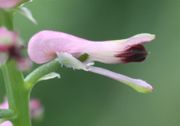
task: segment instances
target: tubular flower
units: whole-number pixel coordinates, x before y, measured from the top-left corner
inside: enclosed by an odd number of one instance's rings
[[[0,9],[7,9],[15,7],[20,3],[21,3],[22,0],[0,0]]]
[[[16,32],[8,31],[6,28],[2,27],[0,29],[0,64],[4,64],[8,59],[14,59],[16,60],[18,64],[17,64],[19,69],[23,70],[27,70],[31,65],[31,63],[28,59],[23,57],[22,54],[23,45],[22,44],[19,38],[17,33]]]
[[[75,36],[60,32],[50,31],[41,31],[33,36],[29,42],[28,47],[28,54],[32,61],[39,64],[45,63],[50,61],[58,57],[60,63],[68,67],[71,67],[75,69],[81,69],[91,72],[103,75],[122,82],[127,84],[140,92],[148,92],[152,90],[152,86],[144,81],[137,79],[133,79],[123,75],[119,74],[100,68],[92,66],[92,62],[96,61],[109,64],[126,63],[133,62],[139,62],[144,61],[147,55],[147,52],[143,45],[145,43],[152,41],[155,37],[155,35],[144,33],[133,36],[127,39],[118,40],[100,41],[92,41],[81,38]],[[77,68],[77,64],[76,66],[75,63],[68,63],[61,59],[64,59],[70,61],[75,62],[81,66],[85,66],[83,67]]]
[[[30,108],[31,118],[34,119],[38,119],[42,117],[43,113],[43,108],[39,100],[37,99],[32,99],[30,102]],[[0,104],[0,109],[8,109],[9,108],[8,101],[7,102],[6,98],[4,102]],[[13,126],[11,122],[9,121],[3,121],[2,119],[2,124],[0,119],[0,126]]]

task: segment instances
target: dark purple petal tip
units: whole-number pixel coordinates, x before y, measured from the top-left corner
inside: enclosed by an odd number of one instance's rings
[[[138,44],[136,45],[135,45],[128,47],[125,51],[120,53],[114,56],[121,58],[120,59],[122,63],[136,62],[140,62],[145,60],[148,53],[147,52],[143,45],[139,44]]]

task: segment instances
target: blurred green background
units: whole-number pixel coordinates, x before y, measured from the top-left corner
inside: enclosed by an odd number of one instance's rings
[[[148,59],[142,63],[133,63],[124,65],[120,64],[114,65],[108,65],[97,63],[97,66],[101,66],[126,75],[136,78],[141,78],[153,84],[155,90],[149,94],[140,94],[128,87],[113,80],[97,75],[80,71],[74,71],[70,69],[62,68],[60,69],[61,79],[48,80],[36,86],[32,93],[32,97],[36,97],[41,100],[45,108],[45,116],[43,122],[34,122],[34,126],[176,126],[180,125],[180,41],[180,0],[36,0],[26,6],[31,9],[34,16],[40,24],[36,25],[31,24],[28,20],[17,14],[15,20],[16,29],[21,34],[24,41],[28,42],[29,38],[35,33],[41,30],[48,29],[61,31],[73,34],[87,39],[96,40],[102,40],[126,38],[138,33],[146,32],[156,34],[156,40],[146,46],[150,52]],[[0,94],[2,98],[4,93],[2,82],[1,85]]]

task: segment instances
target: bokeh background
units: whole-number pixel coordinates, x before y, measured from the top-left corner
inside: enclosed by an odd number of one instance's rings
[[[128,87],[116,81],[94,74],[81,71],[74,71],[70,69],[60,68],[61,79],[48,80],[36,86],[32,93],[32,97],[40,98],[45,108],[45,113],[44,120],[40,122],[33,122],[34,126],[176,126],[180,125],[180,39],[180,0],[36,0],[26,6],[31,9],[34,16],[38,20],[38,25],[34,25],[23,17],[17,14],[15,20],[15,25],[16,29],[21,35],[24,41],[28,42],[29,38],[35,33],[41,30],[48,29],[61,31],[73,34],[87,39],[96,40],[102,40],[126,38],[135,34],[144,32],[153,33],[157,36],[156,40],[146,46],[150,53],[148,59],[142,63],[133,63],[124,65],[120,64],[114,65],[108,65],[97,63],[97,66],[105,67],[114,71],[136,78],[141,78],[153,84],[155,90],[149,94],[140,94]],[[3,86],[1,77],[0,94],[2,100],[4,93]]]

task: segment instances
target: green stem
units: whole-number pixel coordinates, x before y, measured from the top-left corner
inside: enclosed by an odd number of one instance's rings
[[[17,116],[12,120],[13,124],[13,126],[31,126],[30,116],[29,109],[29,96],[30,92],[26,90],[23,79],[22,73],[17,69],[15,61],[10,60],[6,65],[2,66],[2,72],[4,77],[5,85],[7,93],[8,100],[9,106],[9,108],[15,112]]]
[[[58,60],[54,59],[56,60],[54,60],[39,67],[32,72],[25,78],[25,82],[27,83],[27,87],[30,91],[32,89],[40,78],[50,73],[55,71],[59,68],[60,64],[59,64]]]
[[[17,65],[15,61],[11,60],[6,63],[6,64],[1,66],[4,79],[7,96],[9,105],[9,110],[11,110],[14,112],[15,118],[13,115],[13,118],[11,120],[13,124],[13,126],[31,126],[31,123],[29,109],[29,99],[30,91],[28,91],[25,87],[24,79],[22,73],[17,69]],[[12,11],[8,11],[0,10],[0,26],[4,26],[10,30],[13,30],[13,13]]]

